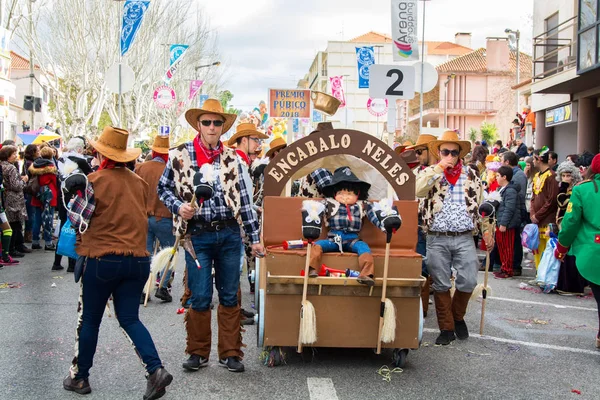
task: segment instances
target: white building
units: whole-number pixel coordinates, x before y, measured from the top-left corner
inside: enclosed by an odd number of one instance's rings
[[[368,89],[358,89],[358,72],[356,54],[356,47],[373,46],[375,54],[375,63],[380,64],[393,64],[392,43],[392,37],[374,32],[370,32],[348,41],[328,41],[326,50],[318,52],[303,82],[303,86],[313,90],[331,94],[331,85],[328,77],[337,76],[345,76],[345,94],[347,107],[339,109],[336,115],[327,118],[337,128],[345,127],[362,131],[375,135],[383,133],[386,116],[377,118],[367,110],[367,103],[369,99]],[[471,33],[457,33],[455,37],[455,43],[426,41],[425,61],[437,65],[471,52]],[[407,119],[405,102],[398,102],[397,128],[396,133],[401,133],[404,129]]]
[[[532,111],[536,112],[536,122],[535,143],[536,147],[546,146],[558,152],[560,162],[569,154],[580,153],[586,150],[596,154],[599,150],[600,138],[600,83],[599,34],[600,18],[597,1],[575,0],[535,0],[533,16],[534,56],[534,70],[532,87]]]

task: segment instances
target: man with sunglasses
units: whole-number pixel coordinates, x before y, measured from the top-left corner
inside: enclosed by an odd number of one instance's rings
[[[440,334],[436,340],[437,345],[448,345],[457,337],[462,340],[467,339],[469,335],[464,316],[473,290],[477,284],[478,262],[475,245],[472,236],[478,232],[478,205],[482,202],[483,191],[480,179],[474,171],[461,161],[472,147],[469,141],[460,140],[456,131],[445,131],[439,139],[428,142],[428,151],[439,159],[437,164],[428,167],[418,175],[416,185],[416,196],[424,198],[422,209],[422,228],[427,234],[427,268],[433,282],[434,298]],[[453,267],[457,272],[454,295],[450,294],[452,271]]]
[[[174,229],[177,235],[191,234],[191,241],[200,264],[200,269],[189,253],[185,254],[188,287],[191,291],[191,305],[185,316],[187,339],[186,353],[190,356],[182,365],[184,369],[194,371],[207,366],[211,348],[211,312],[210,305],[213,294],[212,266],[214,266],[219,296],[218,318],[219,340],[218,347],[219,365],[233,372],[244,372],[244,365],[240,362],[243,356],[240,329],[240,310],[237,297],[240,278],[241,239],[240,224],[250,239],[253,256],[262,256],[264,249],[259,238],[259,225],[253,210],[251,191],[243,178],[243,167],[235,150],[225,147],[220,140],[221,135],[229,130],[237,118],[236,114],[225,114],[219,100],[207,99],[201,109],[190,109],[185,114],[187,122],[199,132],[195,139],[170,150],[168,162],[158,185],[158,192],[161,200],[174,215]],[[215,193],[209,198],[191,205],[191,200],[195,192],[194,179],[200,168],[211,169],[207,164],[212,165],[214,180],[203,174],[201,179],[208,179]]]

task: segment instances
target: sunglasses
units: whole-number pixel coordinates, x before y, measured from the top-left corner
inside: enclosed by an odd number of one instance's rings
[[[455,150],[441,149],[440,151],[441,155],[445,157],[449,155],[452,155],[452,157],[458,157],[460,153],[460,151],[459,150]]]
[[[249,139],[254,141],[255,142],[260,145],[262,143],[262,139],[249,137]]]
[[[415,150],[415,152],[418,156],[422,155],[426,150],[427,152],[427,149],[417,149],[419,150]]]
[[[220,120],[201,120],[200,122],[203,126],[208,127],[212,124],[210,123],[214,124],[215,127],[221,127],[224,123],[224,121]]]

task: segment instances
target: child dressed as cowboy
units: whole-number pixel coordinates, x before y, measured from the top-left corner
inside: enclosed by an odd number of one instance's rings
[[[331,183],[323,187],[323,193],[326,198],[326,224],[329,228],[328,239],[317,241],[314,246],[311,255],[309,276],[313,277],[317,276],[316,268],[320,267],[321,263],[322,253],[333,252],[350,252],[358,254],[360,274],[356,281],[369,286],[373,286],[374,261],[369,246],[359,239],[359,233],[362,227],[362,220],[366,215],[376,227],[385,230],[378,219],[371,203],[367,201],[370,184],[359,180],[352,172],[349,167],[340,167],[334,173]]]

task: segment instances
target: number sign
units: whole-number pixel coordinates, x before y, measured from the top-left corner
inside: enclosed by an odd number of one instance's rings
[[[372,98],[383,98],[391,100],[396,100],[400,99],[409,100],[414,98],[415,88],[415,71],[413,66],[387,65],[375,65],[370,66],[370,81],[369,96]]]

